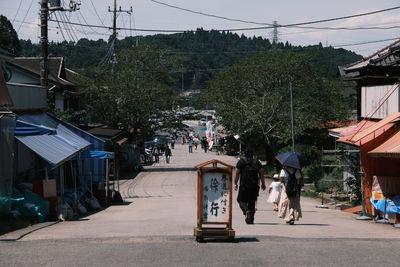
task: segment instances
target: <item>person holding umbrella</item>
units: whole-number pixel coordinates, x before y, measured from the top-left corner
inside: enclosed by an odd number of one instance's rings
[[[295,220],[299,220],[302,216],[301,208],[300,203],[300,197],[301,189],[304,185],[304,177],[302,172],[302,168],[309,165],[308,161],[302,157],[299,153],[292,151],[276,156],[276,159],[280,162],[283,167],[279,175],[282,186],[281,195],[278,210],[278,217],[282,218],[289,224],[293,225]]]

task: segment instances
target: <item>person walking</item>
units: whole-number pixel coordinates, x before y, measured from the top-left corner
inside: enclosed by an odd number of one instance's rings
[[[152,154],[154,155],[155,161],[157,164],[159,161],[159,155],[160,151],[157,145],[158,144],[155,144],[152,150]]]
[[[171,148],[174,149],[175,142],[175,138],[173,137],[171,141]]]
[[[239,190],[237,200],[242,211],[245,216],[245,222],[248,224],[254,224],[255,207],[255,203],[258,197],[259,188],[259,182],[261,182],[261,187],[264,191],[266,189],[265,182],[262,171],[262,166],[260,161],[253,158],[253,152],[250,150],[246,150],[245,157],[239,160],[236,165],[236,169],[234,181],[234,190],[238,190],[238,183],[240,179],[240,183]]]
[[[273,176],[273,180],[275,180],[270,184],[269,189],[269,196],[267,200],[268,203],[273,203],[274,207],[274,211],[278,211],[278,206],[280,198],[281,190],[281,184],[279,181],[279,176],[280,175],[276,174]]]
[[[172,155],[171,150],[168,145],[165,150],[166,163],[169,164],[170,162],[170,158]]]
[[[188,143],[189,149],[189,153],[192,153],[193,151],[193,138],[190,137]]]
[[[208,145],[208,143],[205,137],[204,137],[201,142],[202,142],[202,146],[204,150],[205,153],[207,153]]]
[[[300,197],[301,189],[304,185],[304,179],[302,171],[299,169],[292,168],[287,166],[283,166],[279,176],[282,187],[279,206],[278,209],[278,216],[284,219],[287,224],[293,225],[295,220],[298,221],[302,216],[301,208],[300,203]]]

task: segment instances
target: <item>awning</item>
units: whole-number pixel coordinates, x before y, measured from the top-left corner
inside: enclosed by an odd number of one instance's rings
[[[21,120],[27,123],[30,123],[37,126],[37,127],[48,128],[54,129],[57,134],[58,135],[65,140],[68,144],[72,146],[76,149],[82,151],[89,147],[91,143],[87,141],[72,131],[68,129],[68,128],[58,121],[49,116],[45,113],[41,113],[37,114],[25,114],[18,116]]]
[[[32,135],[30,136],[16,136],[15,138],[25,145],[46,161],[52,165],[53,168],[63,163],[71,158],[80,151],[67,143],[65,139],[57,135]]]
[[[400,158],[400,131],[398,131],[398,132],[388,139],[383,143],[379,146],[368,153],[371,157],[375,157],[396,158]]]

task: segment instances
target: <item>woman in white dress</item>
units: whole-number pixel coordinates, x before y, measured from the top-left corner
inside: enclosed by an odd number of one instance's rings
[[[279,176],[280,175],[276,174],[273,176],[273,180],[275,180],[270,184],[269,189],[269,196],[267,200],[268,203],[273,203],[274,207],[274,211],[278,211],[278,206],[280,198],[281,190],[281,184],[279,181]]]
[[[281,186],[282,185],[280,201],[278,211],[278,216],[283,219],[289,224],[293,225],[295,220],[299,221],[298,220],[303,217],[302,216],[301,208],[300,203],[300,197],[301,189],[304,184],[303,178],[303,174],[301,170],[288,167],[286,166],[282,166],[285,167],[281,170],[280,175]],[[297,189],[294,195],[288,196],[286,188],[290,179],[290,176],[295,177],[296,189]]]

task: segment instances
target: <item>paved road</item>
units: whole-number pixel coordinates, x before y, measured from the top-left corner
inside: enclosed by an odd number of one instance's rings
[[[369,266],[376,264],[389,263],[396,264],[400,259],[397,249],[400,242],[398,229],[385,225],[355,220],[357,216],[332,209],[318,209],[314,207],[318,204],[314,199],[302,198],[303,219],[293,226],[287,225],[272,210],[272,205],[266,202],[267,196],[266,192],[262,192],[260,196],[254,225],[246,225],[236,202],[233,203],[233,225],[237,238],[234,243],[216,242],[200,244],[194,242],[193,228],[196,224],[196,173],[193,166],[211,159],[218,159],[234,166],[238,159],[212,152],[205,153],[199,149],[189,154],[187,146],[176,145],[170,164],[166,164],[165,160],[162,156],[160,162],[148,167],[134,179],[121,180],[121,193],[125,201],[124,205],[112,206],[102,211],[76,221],[71,221],[49,225],[38,225],[28,234],[27,229],[0,237],[0,240],[19,240],[15,241],[0,242],[0,266],[39,266],[45,264],[49,266],[91,266],[95,264],[103,266],[117,265],[128,266],[152,266],[159,264],[170,266],[212,266],[216,265],[253,266],[278,264],[283,265],[295,264],[300,265],[329,265],[333,266],[346,265]]]

